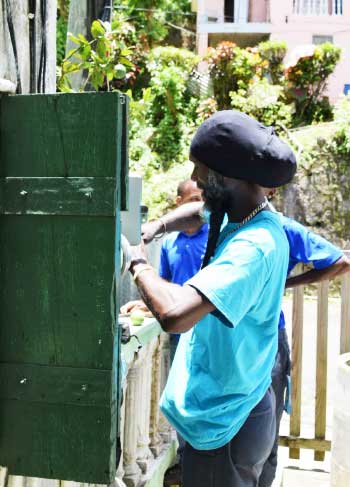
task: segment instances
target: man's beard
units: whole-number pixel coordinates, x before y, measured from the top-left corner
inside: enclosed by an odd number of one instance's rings
[[[224,177],[218,174],[213,171],[209,170],[208,181],[203,187],[202,195],[204,200],[205,208],[212,212],[225,212],[229,209],[232,196],[229,190],[225,187],[224,182]]]

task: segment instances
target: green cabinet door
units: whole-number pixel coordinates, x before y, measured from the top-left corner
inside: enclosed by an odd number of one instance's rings
[[[119,420],[119,337],[115,318],[119,307],[115,281],[120,277],[113,271],[120,268],[120,228],[119,211],[127,193],[126,99],[118,93],[72,94],[8,96],[0,98],[0,385],[0,464],[8,467],[9,474],[97,483],[109,483],[114,479],[116,468],[116,442]]]

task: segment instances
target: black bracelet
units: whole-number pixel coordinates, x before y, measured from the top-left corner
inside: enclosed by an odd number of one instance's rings
[[[132,260],[130,264],[129,270],[133,273],[133,267],[139,264],[148,264],[147,260],[143,258],[139,258],[139,259]]]

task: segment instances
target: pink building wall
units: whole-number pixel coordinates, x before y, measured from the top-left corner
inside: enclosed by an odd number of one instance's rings
[[[343,92],[344,84],[350,83],[350,0],[343,0],[343,15],[331,15],[333,0],[328,0],[327,15],[312,15],[294,14],[293,9],[293,0],[241,0],[249,2],[247,32],[259,32],[258,26],[268,23],[270,39],[286,41],[290,52],[294,48],[301,45],[313,43],[313,36],[332,36],[334,44],[342,48],[342,54],[341,59],[328,83],[328,94],[333,103]],[[200,24],[206,15],[216,17],[218,30],[222,25],[222,32],[228,33],[227,26],[224,22],[224,0],[197,0],[197,14],[198,52],[203,55],[208,45],[208,34],[202,31]],[[230,32],[234,35],[236,25],[232,24]]]
[[[264,0],[249,0],[249,11],[248,18],[249,22],[265,22],[269,20],[269,6],[268,1]]]
[[[333,36],[333,44],[342,48],[342,54],[341,59],[334,72],[329,79],[328,88],[328,94],[333,103],[343,93],[344,83],[350,83],[350,1],[343,0],[343,15],[317,15],[311,16],[293,14],[293,0],[270,0],[271,32],[270,38],[277,40],[285,40],[290,50],[303,44],[312,44],[314,35]]]

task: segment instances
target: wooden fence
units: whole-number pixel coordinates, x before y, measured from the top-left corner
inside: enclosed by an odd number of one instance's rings
[[[325,456],[325,452],[331,450],[331,441],[326,439],[327,395],[328,317],[329,281],[323,281],[318,284],[317,304],[316,377],[315,376],[316,389],[314,434],[314,438],[305,438],[301,437],[302,412],[301,403],[303,371],[303,364],[302,360],[303,352],[304,301],[304,286],[296,287],[293,291],[292,326],[292,348],[291,352],[292,364],[291,376],[292,390],[292,407],[290,419],[290,432],[288,436],[280,436],[279,445],[289,447],[289,457],[295,459],[300,459],[300,449],[314,449],[314,460],[323,461]],[[340,326],[339,354],[350,352],[350,273],[341,276],[340,300],[341,298],[340,323],[332,323],[332,327]]]

